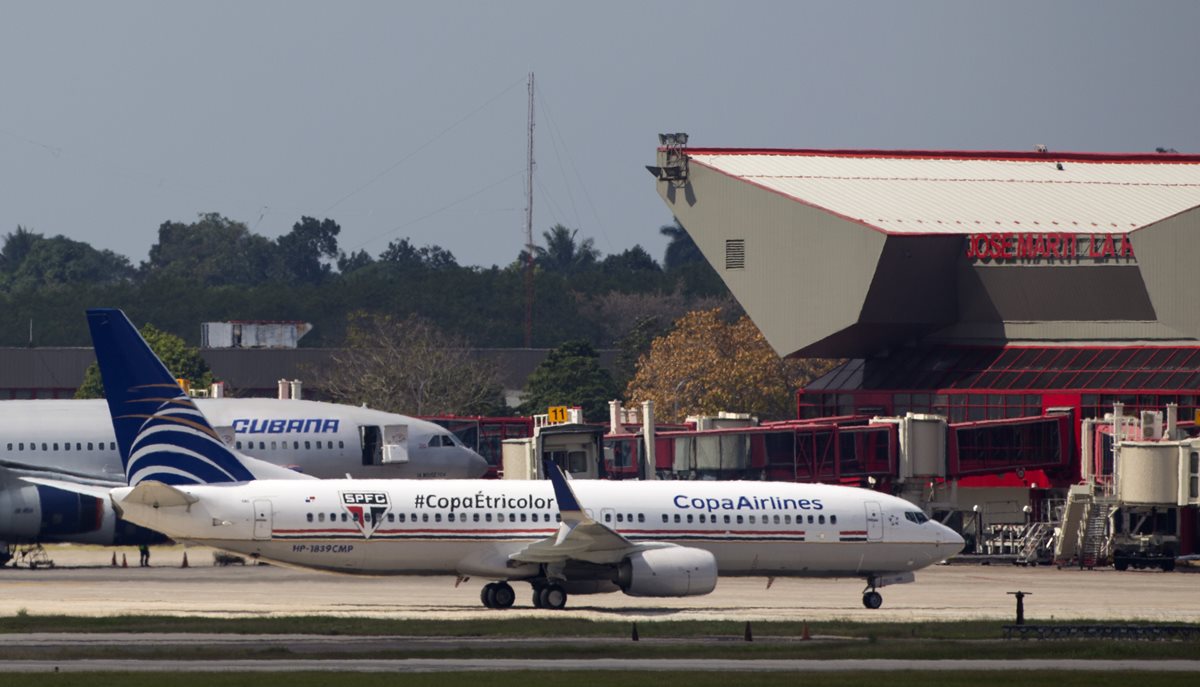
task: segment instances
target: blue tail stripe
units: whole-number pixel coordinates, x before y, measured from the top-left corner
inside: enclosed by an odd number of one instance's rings
[[[161,450],[142,455],[128,467],[128,475],[132,476],[149,468],[158,467],[165,467],[172,468],[193,475],[197,483],[219,483],[239,481],[247,481],[253,477],[240,478],[229,474],[208,462],[192,456],[171,451],[170,447],[165,447]],[[139,479],[145,479],[145,475]]]

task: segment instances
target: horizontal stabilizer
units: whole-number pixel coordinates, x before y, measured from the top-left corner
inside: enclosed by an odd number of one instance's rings
[[[177,488],[157,481],[147,480],[140,483],[128,492],[121,500],[121,504],[132,503],[146,505],[156,508],[186,506],[198,502],[198,498],[184,492]]]
[[[32,484],[50,487],[72,493],[81,494],[103,499],[108,499],[112,487],[101,485],[92,485],[62,480],[23,475],[18,478],[24,482]]]

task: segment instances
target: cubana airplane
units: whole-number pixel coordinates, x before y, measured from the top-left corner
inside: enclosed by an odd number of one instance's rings
[[[512,582],[530,583],[536,608],[563,609],[569,594],[615,592],[648,597],[680,597],[712,593],[720,576],[864,577],[863,605],[875,609],[882,604],[879,586],[913,581],[915,571],[958,553],[964,540],[905,500],[872,491],[842,486],[762,482],[569,482],[557,465],[545,462],[549,481],[507,481],[315,480],[256,461],[223,444],[198,408],[178,387],[120,310],[88,310],[88,317],[128,484],[109,493],[114,505],[126,519],[176,539],[301,568],[368,574],[448,574],[489,579],[480,596],[488,608],[508,608],[516,601]]]
[[[53,541],[107,545],[127,545],[162,540],[161,536],[120,521],[107,498],[94,498],[22,481],[21,476],[36,476],[108,488],[126,485],[125,475],[105,400],[0,400],[0,565],[7,559],[7,544]],[[360,407],[302,400],[224,398],[195,400],[224,442],[251,455],[318,477],[445,479],[479,478],[489,469],[485,460],[440,426],[424,420]]]

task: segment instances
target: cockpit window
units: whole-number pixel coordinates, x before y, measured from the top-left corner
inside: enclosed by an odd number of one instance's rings
[[[917,524],[921,524],[926,522],[930,519],[921,511],[909,511],[904,513],[906,519]]]

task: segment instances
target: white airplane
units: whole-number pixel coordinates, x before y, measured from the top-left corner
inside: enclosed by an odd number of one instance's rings
[[[0,400],[0,544],[0,565],[7,559],[7,543],[47,541],[119,545],[161,540],[161,536],[120,521],[107,498],[97,499],[22,481],[21,476],[37,476],[110,488],[127,484],[107,404],[104,400]],[[486,461],[442,427],[424,420],[358,407],[302,400],[226,399],[196,399],[196,404],[213,423],[222,440],[247,453],[317,477],[394,478],[480,478],[488,468]]]
[[[620,591],[633,596],[668,597],[707,594],[714,589],[719,575],[865,577],[864,606],[877,609],[883,601],[877,587],[914,580],[913,572],[957,553],[964,543],[959,534],[929,519],[915,505],[888,495],[850,487],[772,482],[591,482],[569,484],[557,466],[546,461],[550,481],[505,481],[315,480],[251,459],[227,447],[118,310],[88,310],[89,322],[129,486],[112,490],[108,496],[126,519],[176,539],[302,568],[376,574],[449,574],[487,578],[480,600],[489,608],[508,608],[515,602],[511,581],[530,582],[537,608],[563,608],[568,595]]]

